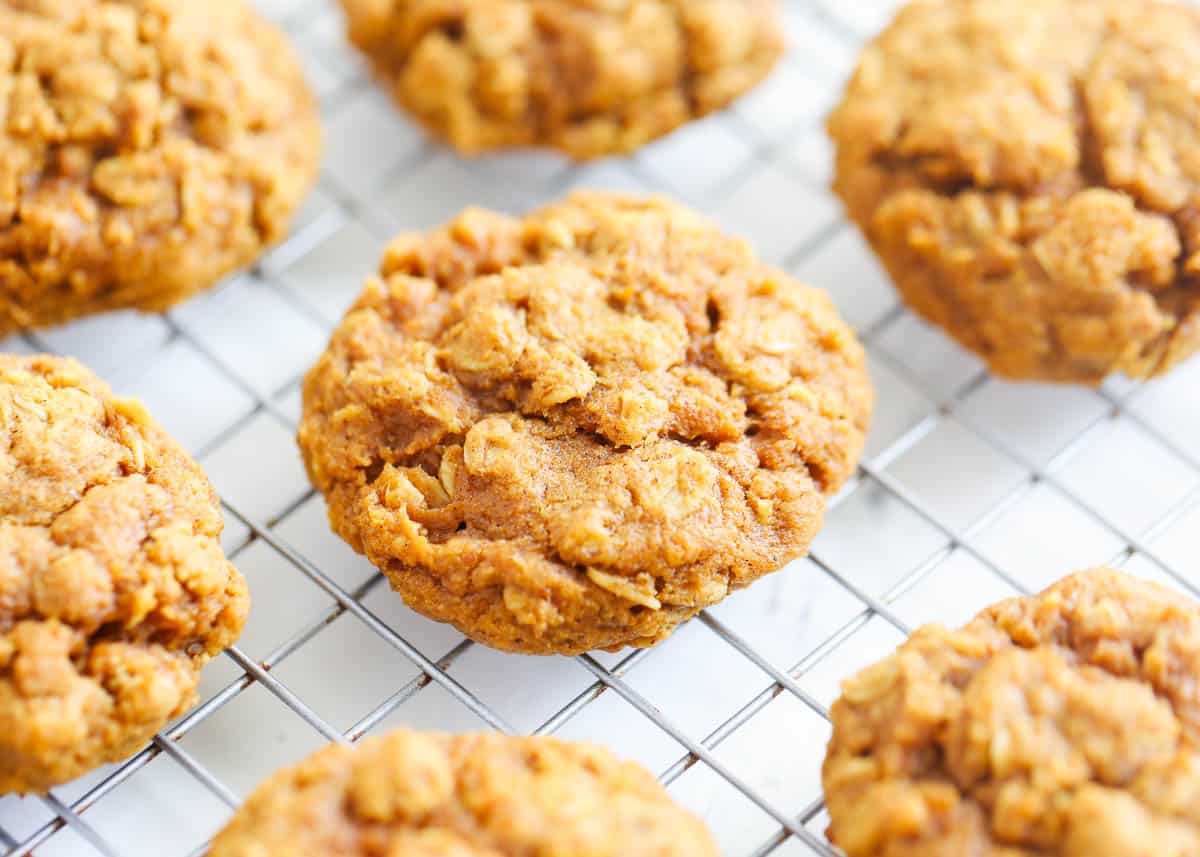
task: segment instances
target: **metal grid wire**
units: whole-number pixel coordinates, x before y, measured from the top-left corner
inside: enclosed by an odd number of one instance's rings
[[[0,847],[5,854],[198,855],[247,790],[216,771],[189,740],[256,687],[300,719],[311,736],[286,752],[298,759],[317,741],[353,742],[437,692],[486,727],[508,733],[575,734],[571,726],[608,701],[594,735],[622,751],[632,717],[653,726],[662,781],[673,789],[699,770],[708,776],[678,796],[712,822],[727,853],[836,855],[821,833],[823,807],[815,779],[837,677],[882,654],[925,618],[961,619],[999,595],[1029,591],[1072,569],[1042,555],[1053,544],[1075,565],[1115,564],[1200,595],[1200,573],[1187,557],[1200,510],[1200,409],[1195,366],[1153,386],[1114,382],[1095,392],[1002,384],[897,304],[867,252],[826,196],[820,116],[836,95],[861,40],[882,21],[890,4],[808,0],[785,3],[796,50],[764,93],[625,162],[577,169],[540,154],[461,163],[396,118],[341,41],[338,15],[322,0],[272,0],[259,3],[298,40],[321,98],[330,135],[330,164],[294,235],[254,271],[160,320],[125,315],[8,343],[4,347],[75,353],[93,363],[117,385],[156,400],[198,399],[169,423],[210,470],[223,496],[230,554],[239,565],[268,554],[275,570],[267,602],[256,592],[255,614],[291,610],[291,581],[307,581],[325,597],[311,618],[252,657],[246,639],[226,653],[227,669],[193,709],[132,758],[43,799],[0,799]],[[299,377],[396,226],[426,227],[468,202],[523,209],[583,184],[667,190],[750,235],[770,258],[833,292],[869,349],[881,397],[874,440],[855,478],[832,503],[826,528],[809,558],[771,578],[806,586],[801,613],[790,620],[770,582],[756,584],[777,623],[810,623],[826,630],[794,647],[774,646],[749,611],[708,610],[696,621],[751,677],[738,683],[700,669],[726,707],[699,729],[655,682],[638,681],[657,659],[686,658],[694,638],[616,657],[584,655],[574,660],[587,678],[520,728],[473,683],[463,664],[480,648],[462,638],[427,634],[421,620],[388,613],[381,576],[344,574],[340,564],[301,548],[321,500],[297,481],[288,435],[295,429]],[[297,677],[279,677],[289,661],[340,624],[363,629],[375,651],[338,650],[349,671],[361,670],[383,698],[337,727]],[[197,802],[196,788],[214,805],[190,838],[138,833],[158,813],[181,825]],[[147,788],[124,793],[160,759],[169,759],[177,792],[156,803]],[[795,746],[808,763],[802,787],[761,759]],[[226,721],[212,731],[238,752],[249,752],[248,720]],[[720,826],[736,799],[754,821],[728,831]],[[373,669],[381,645],[415,670]],[[791,721],[809,724],[788,730],[767,709],[790,698]],[[502,663],[535,678],[525,694],[538,693],[538,674],[515,657]],[[190,392],[199,378],[222,394],[207,398]],[[335,280],[336,293],[307,291],[305,284]],[[750,745],[737,743],[758,722],[769,723]],[[1139,489],[1124,480],[1141,467],[1149,488]],[[281,341],[306,343],[279,359]]]

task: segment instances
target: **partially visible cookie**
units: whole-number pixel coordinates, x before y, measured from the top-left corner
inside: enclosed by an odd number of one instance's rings
[[[1200,855],[1200,605],[1160,586],[1103,569],[1070,576],[1039,595],[1005,601],[988,609],[959,631],[932,626],[921,629],[891,657],[848,680],[832,710],[833,733],[823,771],[831,840],[851,857],[960,857],[964,855],[1066,857]]]
[[[476,0],[470,3],[447,3],[440,0],[343,0],[352,40],[362,49],[397,101],[432,131],[466,154],[513,146],[550,146],[579,159],[631,151],[691,120],[722,108],[765,78],[783,52],[782,25],[775,0]]]
[[[0,793],[47,791],[98,766],[126,758],[194,702],[200,668],[239,635],[250,603],[243,579],[224,556],[219,541],[222,525],[217,499],[202,471],[135,401],[115,398],[107,386],[77,362],[57,358],[0,356]]]
[[[321,145],[316,105],[285,37],[241,0],[0,0],[0,336],[25,328],[57,324],[90,313],[121,308],[160,311],[254,260],[265,248],[284,236],[292,215],[315,178]]]
[[[333,745],[262,783],[211,846],[208,857],[260,857],[264,855],[342,855],[350,857],[548,857],[716,857],[718,852],[702,822],[676,805],[649,772],[598,747],[543,738],[512,738],[496,734],[448,735],[400,731],[365,740],[355,748]]]
[[[828,127],[837,147],[836,189],[878,253],[906,301],[1007,377],[1096,384],[1113,372],[1141,378],[1164,373],[1200,346],[1200,11],[1186,4],[1116,0],[916,0],[868,47]]]
[[[541,655],[654,644],[700,610],[804,554],[821,523],[826,499],[854,472],[873,402],[862,349],[826,295],[757,260],[745,242],[725,236],[708,221],[668,201],[583,193],[519,219],[469,209],[440,231],[398,237],[305,381],[299,442],[312,482],[326,497],[334,530],[379,567],[412,608],[497,648]]]

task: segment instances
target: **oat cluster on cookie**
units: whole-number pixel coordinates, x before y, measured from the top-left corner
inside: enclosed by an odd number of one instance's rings
[[[494,647],[532,653],[568,653],[657,642],[698,611],[805,553],[822,520],[825,501],[851,474],[861,449],[872,403],[863,350],[825,295],[756,260],[745,243],[725,236],[703,218],[663,200],[580,193],[520,220],[471,209],[439,231],[398,238],[305,382],[299,442],[313,483],[326,496],[334,529],[384,571],[412,607]]]
[[[724,107],[763,79],[783,53],[782,25],[775,0],[476,0],[470,3],[446,3],[441,0],[343,0],[352,40],[362,49],[397,101],[422,123],[463,152],[475,153],[500,147],[537,145],[555,147],[578,159],[631,151],[695,118]]]
[[[1006,377],[1096,384],[1116,371],[1138,378],[1160,374],[1200,348],[1200,90],[1200,11],[1177,3],[1112,0],[937,0],[910,3],[866,51],[828,127],[837,145],[836,189],[875,248],[907,302]]]
[[[0,356],[0,792],[44,792],[100,765],[128,757],[194,702],[201,666],[238,637],[250,606],[244,580],[225,558],[219,541],[222,525],[217,499],[201,470],[135,401],[114,398],[107,386],[77,362],[57,358]]]
[[[544,738],[515,738],[494,734],[449,735],[402,730],[367,740],[355,747],[332,746],[264,781],[213,844],[208,857],[259,857],[266,854],[461,857],[517,857],[521,855],[571,855],[575,857],[716,857],[718,852],[702,822],[676,805],[650,773],[634,763],[621,761],[602,748]]]
[[[18,329],[59,324],[89,313],[124,308],[160,311],[253,261],[264,249],[284,236],[292,215],[316,177],[321,135],[315,103],[286,38],[240,0],[36,0],[0,0],[0,338]]]

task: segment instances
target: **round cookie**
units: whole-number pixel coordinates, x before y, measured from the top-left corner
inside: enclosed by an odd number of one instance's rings
[[[265,854],[346,855],[427,855],[441,857],[524,857],[528,855],[571,855],[575,857],[717,857],[718,852],[702,822],[676,805],[648,771],[599,747],[544,738],[516,738],[493,734],[450,735],[402,730],[361,742],[357,747],[330,745],[295,767],[281,771],[260,785],[212,845],[208,857],[258,857]]]
[[[320,132],[315,103],[284,36],[240,0],[33,0],[0,0],[0,297],[0,336],[25,328],[57,324],[90,313],[122,308],[160,311],[256,259],[265,248],[285,235],[292,215],[314,180],[319,160]]]
[[[200,668],[239,635],[250,604],[243,579],[224,556],[219,541],[222,525],[217,499],[201,470],[134,400],[115,398],[107,386],[81,365],[65,358],[0,356],[0,793],[46,791],[100,765],[128,757],[194,703]]]
[[[901,11],[892,25],[870,45],[827,127],[837,146],[836,189],[911,306],[1007,377],[1093,384],[1118,371],[1138,379],[1163,373],[1200,347],[1200,86],[1200,11],[1183,4],[1118,0],[917,0]]]
[[[480,0],[470,3],[447,3],[440,0],[341,0],[348,17],[350,38],[362,49],[396,100],[427,127],[465,154],[511,146],[550,146],[579,159],[629,152],[695,118],[723,108],[766,76],[783,53],[783,27],[775,0]]]
[[[1037,596],[1012,599],[987,609],[959,631],[932,626],[921,629],[891,657],[848,680],[832,710],[833,734],[822,774],[833,840],[850,857],[958,857],[962,855],[1068,857],[1127,857],[1135,854],[1192,855],[1200,850],[1200,605],[1162,587],[1103,569],[1071,576]]]
[[[546,654],[654,644],[698,611],[805,553],[821,522],[825,501],[853,473],[873,402],[862,349],[825,295],[756,260],[749,247],[669,201],[584,193],[520,219],[469,209],[440,231],[398,238],[304,383],[300,444],[312,483],[326,495],[333,529],[380,568],[411,607],[501,650]]]

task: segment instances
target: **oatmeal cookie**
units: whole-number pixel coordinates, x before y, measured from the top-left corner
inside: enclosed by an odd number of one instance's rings
[[[447,735],[403,730],[365,740],[355,748],[333,745],[264,781],[213,844],[208,857],[258,857],[269,854],[432,857],[525,857],[529,855],[571,855],[575,857],[717,857],[718,853],[703,823],[676,805],[653,777],[639,765],[619,760],[603,748],[545,738],[515,738],[494,734]]]
[[[988,362],[995,372],[1011,378],[1095,384],[1116,371],[1138,379],[1165,372],[1200,347],[1200,12],[1183,4],[1118,0],[915,0],[867,50],[828,128],[837,145],[836,190],[878,253],[908,304]]]
[[[315,104],[284,36],[238,0],[0,0],[0,337],[21,328],[58,324],[89,313],[122,308],[161,311],[251,261],[286,232],[290,218],[316,175],[321,137]]]
[[[694,119],[724,107],[766,77],[784,50],[777,0],[480,0],[468,4],[441,0],[341,0],[348,14],[350,38],[361,48],[397,101],[432,131],[466,154],[502,147],[539,145],[559,148],[577,160],[630,151]]]
[[[1106,569],[1070,576],[1039,595],[1008,600],[986,610],[959,631],[932,626],[921,629],[891,657],[849,679],[832,711],[833,733],[823,773],[832,840],[851,857],[1024,857],[1125,857],[1148,854],[1192,857],[1200,848],[1200,606],[1167,589]]]
[[[242,577],[225,558],[219,540],[222,524],[216,497],[201,470],[134,400],[115,398],[107,386],[77,362],[60,358],[0,356],[0,792],[44,792],[100,765],[126,758],[194,702],[200,667],[239,635],[248,611],[248,596]]]
[[[756,260],[748,246],[670,202],[588,193],[517,219],[469,209],[441,231],[398,238],[305,382],[299,441],[312,482],[327,498],[333,529],[382,569],[412,608],[499,649],[544,654],[654,644],[701,609],[803,554],[820,525],[826,499],[851,473],[863,444],[872,398],[862,349],[825,295]]]

